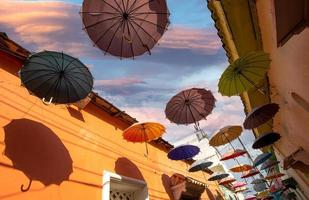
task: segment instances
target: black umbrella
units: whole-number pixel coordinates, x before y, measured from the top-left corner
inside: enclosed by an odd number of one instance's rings
[[[207,179],[209,180],[207,181],[213,181],[220,180],[229,176],[229,174],[225,173],[215,173]]]
[[[21,187],[21,191],[27,191],[30,187],[33,179],[41,182],[46,186],[52,184],[60,185],[63,181],[68,180],[70,175],[72,172],[72,160],[68,151],[57,135],[50,129],[41,123],[31,120],[22,118],[22,119],[12,120],[9,124],[4,127],[5,137],[5,149],[4,154],[13,162],[13,167],[23,172],[30,180],[30,182],[27,188]]]
[[[93,78],[87,67],[77,59],[63,53],[48,51],[44,51],[30,56],[25,63],[21,70],[21,79],[26,88],[35,95],[44,100],[47,99],[51,102],[63,104],[73,103],[85,98],[92,91],[93,83]]]
[[[265,147],[274,143],[279,140],[281,136],[280,135],[280,134],[274,132],[270,132],[268,133],[264,133],[264,134],[259,136],[254,142],[252,146],[253,149],[257,149]]]
[[[243,124],[244,128],[247,129],[251,129],[256,128],[261,125],[265,123],[269,120],[273,118],[278,111],[279,109],[279,105],[275,103],[269,103],[271,104],[266,104],[255,108],[248,114]]]
[[[198,160],[193,163],[188,170],[190,172],[194,172],[198,171],[203,170],[209,167],[214,163],[205,159],[201,159],[203,160]]]

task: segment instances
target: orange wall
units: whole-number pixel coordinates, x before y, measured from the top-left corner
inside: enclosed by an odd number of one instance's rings
[[[54,105],[46,106],[36,97],[29,95],[28,91],[20,85],[20,80],[16,75],[21,64],[0,53],[0,152],[4,152],[5,147],[4,138],[5,133],[3,127],[13,119],[26,118],[41,122],[48,127],[57,135],[68,150],[73,162],[73,171],[68,180],[63,182],[59,185],[52,185],[45,187],[40,181],[33,181],[32,185],[29,191],[24,193],[20,191],[21,184],[27,185],[29,181],[27,177],[20,171],[13,168],[11,160],[3,154],[0,155],[0,199],[17,199],[28,200],[41,199],[39,200],[58,199],[74,200],[83,199],[102,199],[102,175],[104,170],[135,178],[143,178],[147,183],[149,189],[150,199],[170,199],[162,182],[162,178],[166,175],[170,176],[174,173],[180,173],[204,182],[204,177],[200,172],[188,174],[186,171],[187,166],[184,162],[176,161],[171,161],[167,159],[166,152],[153,146],[149,145],[149,157],[144,157],[145,149],[144,144],[137,144],[129,143],[122,139],[122,130],[128,126],[126,124],[110,116],[91,103],[81,113],[83,121],[77,118],[79,114],[73,106],[70,111],[77,114],[73,118],[67,107],[63,105]],[[215,195],[217,186],[215,182],[208,182],[209,187]],[[125,166],[133,162],[142,174],[135,173],[134,168]],[[202,199],[209,199],[205,192]]]

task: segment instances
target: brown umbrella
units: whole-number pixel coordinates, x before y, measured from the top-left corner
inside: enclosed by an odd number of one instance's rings
[[[115,0],[84,0],[81,13],[83,22],[85,27],[84,28],[95,45],[102,50],[115,56],[128,58],[138,56],[150,51],[162,36],[167,29],[169,22],[169,12],[165,0],[121,0],[123,1]]]
[[[201,120],[206,118],[212,111],[215,105],[215,99],[211,91],[200,88],[193,88],[186,90],[182,91],[170,99],[166,106],[165,113],[167,118],[171,121],[177,124],[189,124],[193,123],[197,124],[197,122]]]
[[[226,126],[226,127],[219,129],[221,130],[214,135],[213,135],[209,141],[209,144],[214,147],[223,145],[229,143],[233,140],[234,140],[240,136],[242,131],[242,127],[240,126]]]

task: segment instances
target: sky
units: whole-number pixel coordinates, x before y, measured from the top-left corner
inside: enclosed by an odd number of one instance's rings
[[[83,26],[80,13],[82,0],[45,1],[41,0],[22,0],[18,1],[10,0],[1,0],[0,15],[0,32],[6,32],[8,36],[32,52],[38,52],[44,50],[62,51],[80,59],[83,63],[89,67],[95,79],[94,90],[103,97],[141,122],[148,121],[154,121],[162,123],[167,129],[163,138],[172,144],[195,133],[192,125],[184,126],[170,123],[166,118],[164,113],[165,105],[171,97],[184,89],[195,87],[210,89],[216,98],[216,107],[206,120],[201,121],[201,127],[210,136],[224,126],[242,124],[245,117],[243,105],[239,97],[223,97],[218,92],[217,84],[221,74],[228,65],[227,58],[223,49],[205,0],[166,0],[171,14],[170,19],[171,23],[167,31],[152,50],[152,55],[143,55],[133,59],[120,59],[103,53],[93,45],[86,33],[82,30]],[[252,132],[244,131],[241,137],[246,144],[250,144],[254,141]]]

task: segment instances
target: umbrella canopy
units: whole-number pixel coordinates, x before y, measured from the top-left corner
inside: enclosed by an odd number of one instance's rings
[[[245,200],[256,200],[257,199],[256,196],[250,195],[246,197],[245,196]]]
[[[251,177],[257,174],[259,174],[259,171],[255,169],[253,169],[251,170],[246,172],[240,177],[242,178],[246,178]]]
[[[172,160],[183,160],[191,158],[198,154],[200,151],[199,147],[198,147],[194,145],[182,145],[177,147],[176,147],[169,151],[168,154],[168,158]]]
[[[274,179],[279,178],[285,175],[285,174],[278,172],[274,172],[269,174],[265,177],[265,179],[270,180]]]
[[[243,155],[247,153],[247,151],[239,149],[235,149],[237,150],[233,150],[222,155],[221,159],[219,160],[223,161],[238,157],[239,156]]]
[[[264,182],[256,184],[253,185],[253,189],[257,192],[259,192],[263,191],[267,189],[266,183]]]
[[[265,147],[274,143],[279,140],[281,136],[280,135],[280,134],[273,132],[268,132],[270,133],[265,133],[261,135],[257,138],[256,139],[253,144],[252,147],[253,149],[257,149]]]
[[[208,179],[208,181],[215,181],[223,179],[229,176],[229,174],[225,173],[215,173],[211,175]]]
[[[219,182],[219,185],[224,185],[232,183],[236,181],[236,179],[231,177],[227,177],[223,179],[222,178]]]
[[[253,162],[253,166],[256,167],[260,165],[265,162],[272,157],[272,153],[262,153],[264,154],[260,154],[258,157],[257,156]]]
[[[198,160],[193,163],[188,170],[190,172],[194,172],[198,171],[203,170],[209,167],[214,163],[205,159],[201,159],[203,160]]]
[[[81,13],[84,27],[90,38],[96,46],[105,52],[121,58],[125,56],[125,58],[138,56],[150,51],[166,31],[169,24],[169,12],[165,0],[158,0],[154,1],[142,0],[138,1],[126,0],[121,1],[113,0],[84,0]]]
[[[223,145],[228,143],[240,136],[242,131],[242,127],[240,126],[227,126],[221,129],[220,130],[220,131],[213,135],[209,141],[209,144],[214,147]]]
[[[165,131],[165,127],[162,124],[153,122],[144,122],[146,123],[135,124],[123,131],[123,138],[128,141],[133,142],[138,142],[140,143],[145,142],[149,142],[153,140],[157,139],[162,136]]]
[[[87,97],[92,90],[93,86],[93,78],[87,67],[77,59],[63,53],[48,51],[44,51],[32,55],[26,60],[24,65],[21,69],[21,80],[23,84],[28,90],[39,98],[48,99],[52,102],[62,104],[73,103],[78,101]]]
[[[269,196],[269,191],[267,190],[260,192],[257,194],[257,198],[261,199],[265,198]]]
[[[235,191],[235,189],[248,185],[244,182],[237,182],[233,184],[232,183],[232,187]]]
[[[201,120],[206,118],[212,111],[215,105],[215,99],[211,91],[200,88],[193,88],[186,90],[182,91],[171,98],[167,104],[165,110],[166,117],[172,122],[179,124],[188,124],[195,123]]]
[[[269,54],[262,52],[251,52],[246,55],[237,59],[231,64],[227,68],[223,73],[219,81],[218,87],[220,93],[224,96],[231,96],[238,95],[245,91],[247,91],[257,86],[256,85],[264,79],[267,71],[268,71],[270,62]]]
[[[264,179],[256,179],[252,181],[251,184],[257,184],[266,182],[266,180]]]
[[[28,119],[23,118],[19,119],[13,120],[4,127],[5,137],[4,141],[5,143],[5,147],[4,154],[13,162],[13,167],[21,171],[30,179],[30,183],[27,188],[21,187],[22,192],[29,190],[32,180],[38,180],[46,186],[53,184],[60,185],[63,181],[68,180],[70,175],[72,172],[72,160],[68,151],[57,135],[50,129],[41,123]]]
[[[261,167],[261,170],[265,170],[276,165],[280,163],[280,161],[269,160],[265,162],[264,162]]]
[[[271,104],[266,104],[255,108],[248,114],[244,121],[243,125],[245,129],[252,129],[256,128],[261,125],[272,119],[279,110],[279,105],[275,103],[269,103]]]
[[[248,171],[254,168],[252,166],[247,164],[242,164],[244,165],[238,165],[231,168],[230,167],[230,171],[235,172],[241,172]]]

